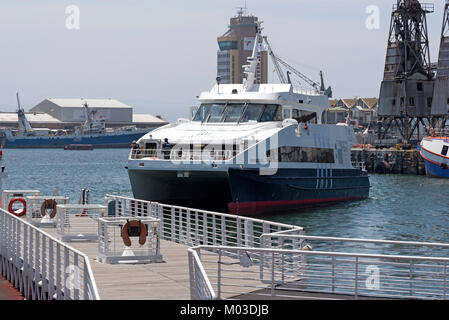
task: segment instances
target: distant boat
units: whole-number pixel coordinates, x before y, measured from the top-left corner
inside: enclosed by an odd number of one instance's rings
[[[431,176],[449,178],[449,158],[448,154],[449,146],[449,137],[434,137],[430,136],[422,139],[418,147],[420,154],[424,161],[427,175]]]
[[[126,148],[130,147],[132,141],[137,140],[152,129],[138,129],[134,126],[129,126],[113,130],[106,128],[104,119],[96,119],[95,114],[95,110],[89,110],[87,103],[83,103],[86,120],[81,126],[75,128],[75,132],[69,135],[61,129],[61,134],[52,135],[50,130],[33,129],[26,118],[24,111],[21,107],[18,93],[17,92],[18,112],[18,130],[14,134],[11,129],[0,131],[1,143],[2,148],[63,148],[68,145],[78,144],[87,145],[91,145],[97,148]]]
[[[92,150],[94,149],[93,145],[89,144],[85,145],[86,144],[72,144],[64,146],[64,150]]]

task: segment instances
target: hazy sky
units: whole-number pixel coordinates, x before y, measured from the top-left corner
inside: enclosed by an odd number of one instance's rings
[[[134,106],[136,113],[149,113],[162,116],[169,120],[187,116],[189,106],[196,104],[196,96],[214,86],[216,74],[216,52],[218,48],[216,38],[226,32],[230,17],[236,14],[236,8],[245,4],[243,0],[0,0],[0,111],[15,111],[15,91],[20,90],[22,103],[27,110],[46,98],[114,98]],[[335,97],[377,96],[383,74],[387,37],[393,0],[247,0],[248,12],[257,16],[264,22],[264,32],[277,54],[312,78],[318,80],[319,69],[324,70],[326,85],[332,85]],[[435,12],[428,17],[432,62],[437,60],[444,1],[437,1],[435,7]],[[369,30],[364,26],[367,18],[366,7],[376,4],[380,9],[380,30]],[[80,10],[80,30],[66,29],[66,8],[70,5],[77,5]]]

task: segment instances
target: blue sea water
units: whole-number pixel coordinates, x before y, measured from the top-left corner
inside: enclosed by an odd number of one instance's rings
[[[3,149],[3,156],[4,164],[9,177],[3,181],[3,189],[36,189],[41,191],[41,195],[52,195],[57,190],[59,195],[64,195],[70,197],[70,202],[77,204],[83,188],[89,189],[91,203],[104,204],[104,195],[109,193],[130,196],[132,192],[127,173],[126,166],[129,149],[68,150],[58,149]]]
[[[418,241],[449,242],[449,180],[410,175],[370,175],[371,186],[370,197],[365,200],[303,209],[292,212],[267,215],[262,218],[301,226],[305,228],[307,234],[312,235]],[[4,163],[9,176],[3,183],[4,189],[39,189],[42,195],[52,195],[56,187],[60,195],[68,195],[73,203],[77,203],[80,197],[81,189],[86,188],[90,190],[91,203],[104,203],[104,195],[108,193],[128,196],[132,194],[126,168],[129,149],[98,149],[90,151],[72,151],[57,149],[4,149],[3,154]]]

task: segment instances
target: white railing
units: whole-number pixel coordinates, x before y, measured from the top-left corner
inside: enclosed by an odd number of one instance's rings
[[[191,150],[186,148],[187,149],[171,149],[167,150],[159,149],[131,149],[129,157],[131,159],[146,159],[161,160],[184,161],[198,160],[207,161],[221,161],[230,159],[236,156],[237,151],[229,150],[221,150],[217,151],[207,150],[201,150],[195,149]]]
[[[304,233],[304,229],[301,227],[246,217],[189,208],[163,204],[126,197],[106,194],[105,203],[108,207],[108,216],[150,216],[160,219],[160,232],[162,239],[190,246],[205,245],[220,246],[261,247],[260,237],[264,234],[282,234],[299,235]],[[208,279],[195,252],[189,251],[190,286],[192,299],[213,299],[217,297],[211,287]],[[234,260],[240,258],[240,252],[222,250],[220,254]],[[301,248],[302,241],[295,242],[296,249]],[[259,257],[254,256],[253,259],[259,261]]]
[[[188,261],[189,265],[190,285],[191,300],[213,300],[218,299],[213,288],[202,265],[202,264],[197,252],[194,250],[188,249]]]
[[[98,300],[99,296],[92,270],[87,256],[58,240],[36,227],[0,208],[0,270],[7,280],[29,300],[48,300],[52,299],[79,300]]]
[[[375,253],[405,255],[433,256],[436,257],[444,257],[449,256],[447,252],[449,248],[449,243],[420,242],[416,241],[404,241],[392,240],[370,239],[346,238],[335,237],[315,236],[301,234],[300,235],[281,233],[275,234],[265,234],[261,236],[262,247],[267,248],[292,249],[297,248],[291,244],[299,242],[310,244],[314,250],[318,250],[336,252],[344,252]]]
[[[314,293],[314,298],[320,298],[319,294],[325,294],[322,298],[369,297],[374,298],[429,299],[447,299],[447,266],[449,262],[449,258],[338,252],[255,248],[247,248],[212,246],[200,246],[189,249],[196,252],[201,259],[201,263],[214,290],[217,294],[217,298],[233,298],[244,299],[270,297],[278,297],[286,299],[304,298]],[[224,260],[222,252],[233,252],[240,256],[246,255],[250,261],[255,257],[264,256],[263,262],[259,266],[255,263],[245,264]],[[328,294],[336,295],[329,297]]]
[[[163,204],[126,197],[111,195],[105,195],[106,206],[111,200],[114,205],[109,204],[108,216],[151,216],[160,219],[161,222],[160,226],[162,239],[184,244],[189,246],[204,245],[215,245],[249,247],[260,247],[260,236],[265,233],[287,232],[290,234],[303,234],[305,230],[301,227],[246,217],[208,211]]]

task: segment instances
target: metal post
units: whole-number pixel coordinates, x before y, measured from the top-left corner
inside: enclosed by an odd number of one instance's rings
[[[444,290],[443,299],[446,300],[447,285],[446,281],[448,280],[446,280],[447,270],[447,264],[444,264]]]
[[[274,279],[275,275],[274,271],[275,259],[275,254],[273,251],[272,256],[272,266],[271,279],[272,277],[271,286],[271,295],[272,297],[275,296],[274,291]]]
[[[83,289],[84,287],[83,294],[84,300],[88,300],[89,298],[89,289],[91,288],[88,288],[88,270],[87,265],[85,259],[82,260],[84,260],[83,269]]]
[[[219,250],[218,265],[218,271],[217,278],[218,276],[217,283],[217,293],[218,299],[221,299],[221,272],[222,254],[222,250]]]
[[[199,243],[199,228],[198,213],[199,212],[195,211],[195,245],[198,245]]]
[[[62,300],[61,276],[61,245],[57,243],[56,246],[56,288],[57,292],[56,297],[57,295],[57,300]]]
[[[222,238],[221,245],[226,246],[227,244],[227,240],[226,223],[226,217],[222,216],[221,219],[221,233]]]
[[[53,240],[50,240],[49,245],[49,284],[48,282],[49,287],[48,292],[48,296],[49,300],[53,299],[55,283],[54,274],[54,263],[55,265],[54,256],[54,245]]]
[[[67,272],[69,265],[69,251],[67,247],[64,247],[64,268],[63,272],[64,274],[64,278],[63,276],[64,281],[62,285],[64,292],[64,300],[68,300],[70,299],[70,295],[69,288],[67,284],[68,277],[67,276]]]
[[[171,240],[175,242],[176,241],[175,234],[175,208],[173,207],[171,207]]]
[[[186,240],[188,245],[192,245],[191,238],[191,213],[190,209],[187,209],[187,213],[186,230]]]
[[[207,228],[207,214],[204,214],[203,219],[203,245],[208,245]]]
[[[356,257],[355,274],[355,296],[357,299],[358,295],[358,256]]]
[[[213,242],[214,247],[217,244],[216,239],[217,238],[216,235],[216,216],[214,215],[212,215],[212,228],[213,236],[212,234],[213,240],[212,238]]]
[[[411,259],[410,262],[410,275],[409,277],[410,281],[409,279],[410,283],[409,281],[410,291],[410,296],[414,295],[413,294],[412,278],[412,263],[413,263]]]
[[[332,259],[332,293],[335,293],[335,257],[333,254]],[[335,247],[335,241],[332,241],[332,253],[334,253]]]

